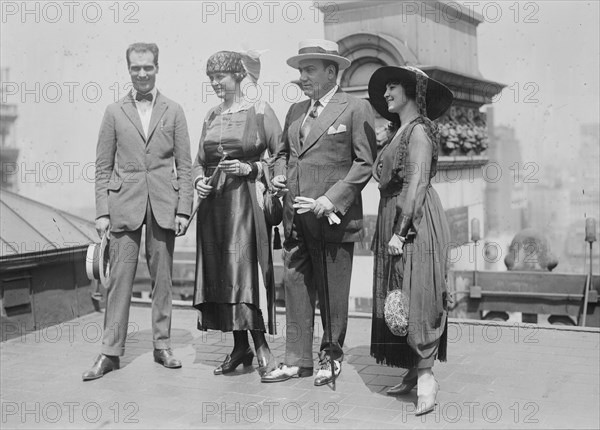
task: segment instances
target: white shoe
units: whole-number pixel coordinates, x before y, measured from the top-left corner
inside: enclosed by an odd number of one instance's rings
[[[436,403],[436,397],[439,390],[439,385],[436,379],[434,378],[433,373],[426,373],[418,377],[417,394],[418,397],[417,402],[417,407],[415,415],[419,416],[430,412],[434,410]]]
[[[321,367],[317,373],[314,381],[314,385],[317,386],[325,385],[333,381],[331,369],[331,363],[328,358],[327,361],[321,362]],[[335,375],[336,379],[341,372],[341,362],[337,360],[332,360],[334,361]]]
[[[278,367],[267,373],[261,377],[261,382],[267,383],[272,382],[279,382],[287,380],[293,378],[300,378],[305,377],[312,376],[313,372],[313,368],[309,368],[296,366],[288,366],[282,363]]]

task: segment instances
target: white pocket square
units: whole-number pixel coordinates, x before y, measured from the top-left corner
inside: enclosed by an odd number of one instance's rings
[[[337,130],[332,126],[331,125],[327,133],[329,135],[342,133],[347,131],[346,127],[344,124],[340,124]]]

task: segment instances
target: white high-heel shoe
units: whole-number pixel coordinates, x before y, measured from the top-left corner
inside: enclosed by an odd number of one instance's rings
[[[428,390],[427,388],[423,389],[422,385],[417,387],[417,393],[418,397],[417,402],[417,408],[415,414],[417,416],[423,415],[428,413],[434,410],[436,403],[436,397],[440,387],[439,384],[432,374],[433,382],[433,387]]]

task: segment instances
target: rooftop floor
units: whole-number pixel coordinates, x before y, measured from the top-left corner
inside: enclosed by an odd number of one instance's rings
[[[95,313],[1,343],[1,381],[2,428],[308,428],[548,428],[600,428],[600,354],[598,329],[544,327],[472,321],[451,321],[449,328],[449,355],[447,363],[437,363],[434,372],[441,386],[436,411],[422,417],[415,417],[416,390],[405,396],[391,397],[384,394],[387,388],[398,383],[403,370],[379,365],[369,355],[371,319],[350,317],[346,346],[346,358],[334,392],[331,386],[314,387],[312,378],[295,379],[275,384],[262,384],[256,371],[256,362],[229,375],[214,376],[212,370],[231,350],[232,336],[219,333],[196,331],[196,312],[188,309],[174,309],[172,337],[174,353],[184,362],[181,369],[167,369],[153,362],[149,307],[132,306],[130,319],[131,331],[121,369],[95,381],[82,383],[81,373],[91,366],[99,350],[103,313]],[[282,361],[285,348],[284,338],[279,335],[269,339],[273,351]],[[285,316],[278,313],[278,327],[284,328]],[[318,351],[319,340],[314,345]]]

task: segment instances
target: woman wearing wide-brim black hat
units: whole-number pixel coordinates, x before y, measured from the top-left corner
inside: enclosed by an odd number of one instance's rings
[[[371,343],[371,354],[379,363],[409,369],[402,382],[388,391],[390,395],[407,394],[417,385],[417,416],[432,411],[439,386],[433,375],[432,369],[435,359],[446,361],[447,293],[446,282],[448,245],[450,241],[449,227],[438,195],[431,185],[431,180],[436,173],[438,153],[437,125],[432,121],[441,116],[451,105],[453,98],[452,92],[442,84],[430,78],[419,69],[412,67],[382,67],[374,72],[368,85],[370,101],[379,114],[394,124],[390,138],[379,154],[373,166],[373,175],[378,182],[381,197],[372,248],[374,252],[374,295]],[[408,299],[408,315],[400,315],[408,321],[406,335],[396,334],[402,332],[386,324],[384,306],[388,291],[402,289]]]

